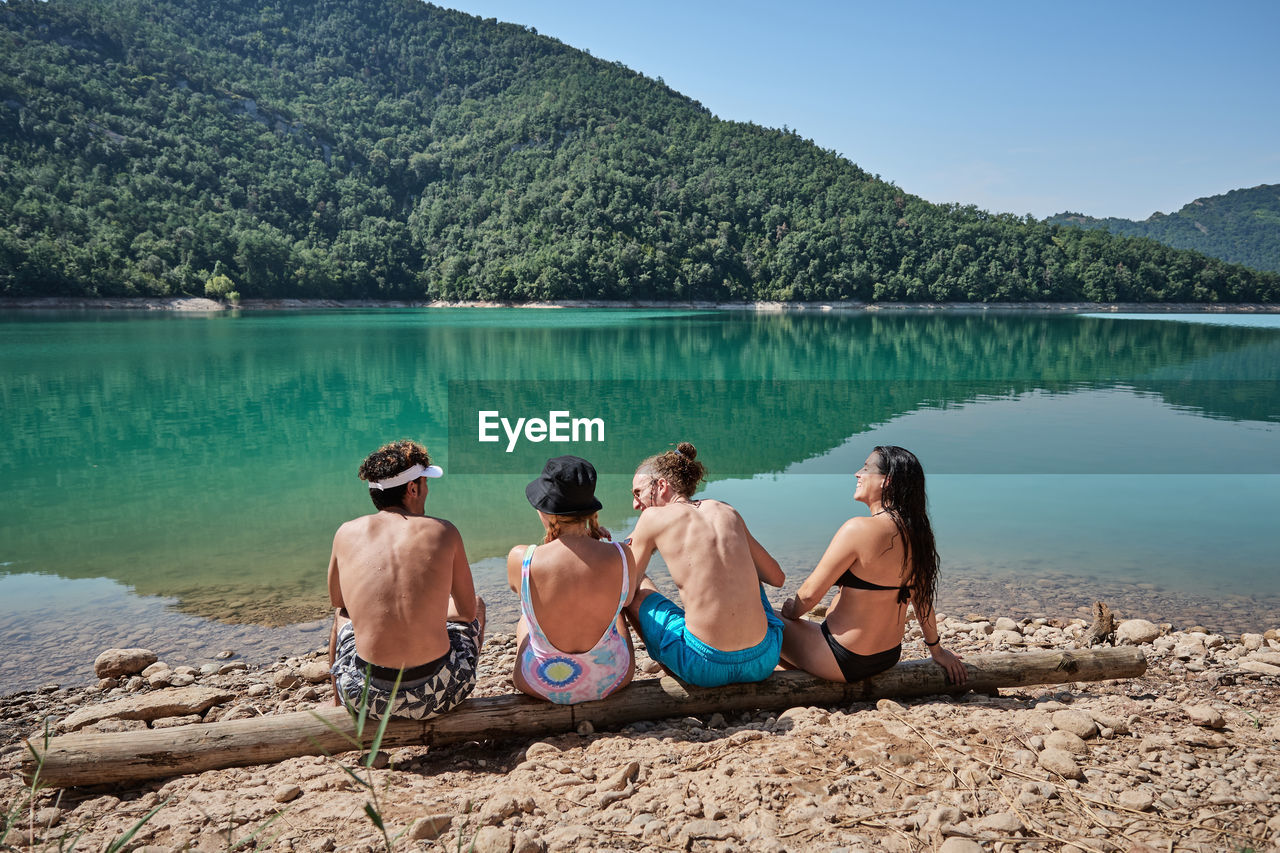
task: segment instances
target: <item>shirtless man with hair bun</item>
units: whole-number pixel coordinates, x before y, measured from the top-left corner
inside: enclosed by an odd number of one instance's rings
[[[692,497],[706,472],[692,443],[680,443],[676,449],[642,461],[633,478],[633,508],[643,511],[630,541],[639,573],[643,573],[655,549],[661,554],[678,589],[683,609],[662,595],[646,576],[626,612],[643,639],[650,656],[675,676],[691,684],[707,687],[764,680],[779,662],[783,625],[767,600],[762,583],[780,587],[786,578],[778,563],[751,534],[734,507],[719,501]]]

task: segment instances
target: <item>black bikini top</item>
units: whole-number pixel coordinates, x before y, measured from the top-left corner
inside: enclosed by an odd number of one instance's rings
[[[869,582],[853,574],[850,570],[846,570],[836,581],[836,585],[848,588],[877,591],[887,591],[894,590],[898,592],[897,600],[901,603],[907,602],[909,595],[909,587],[905,585],[901,586],[886,586]]]

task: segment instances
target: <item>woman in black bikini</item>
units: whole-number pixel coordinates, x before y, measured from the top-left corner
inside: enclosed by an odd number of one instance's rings
[[[967,678],[959,656],[941,647],[933,607],[938,558],[926,509],[924,472],[916,456],[897,446],[877,446],[856,475],[855,500],[867,504],[872,515],[850,519],[840,527],[814,571],[780,610],[785,624],[782,660],[827,680],[853,682],[891,668],[900,658],[908,601],[912,605],[933,659],[946,670],[950,682],[960,684]],[[839,587],[822,624],[800,618],[815,607],[833,586]]]

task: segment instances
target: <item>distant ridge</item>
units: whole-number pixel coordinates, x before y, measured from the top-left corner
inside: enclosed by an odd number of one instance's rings
[[[297,299],[560,301],[564,300],[1018,302],[1280,302],[1280,277],[1158,244],[962,206],[929,204],[790,131],[724,121],[664,84],[519,26],[481,19],[414,0],[48,0],[11,0],[0,5],[0,295]]]
[[[1100,229],[1125,236],[1150,238],[1175,248],[1188,249],[1261,270],[1280,272],[1280,183],[1235,190],[1220,195],[1196,199],[1173,214],[1156,213],[1142,221],[1114,218],[1095,218],[1076,213],[1065,212],[1049,218],[1050,223]]]

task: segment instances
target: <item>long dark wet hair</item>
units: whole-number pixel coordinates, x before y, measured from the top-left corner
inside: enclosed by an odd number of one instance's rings
[[[906,546],[902,563],[905,570],[909,559],[911,572],[908,585],[911,599],[918,611],[925,606],[932,608],[935,592],[939,561],[928,513],[923,468],[915,455],[903,448],[896,446],[878,446],[874,448],[880,472],[886,476],[881,499],[883,508],[893,521]]]

